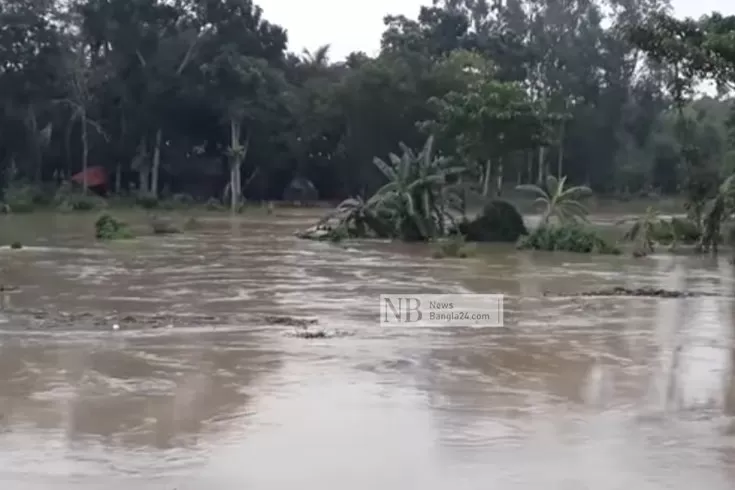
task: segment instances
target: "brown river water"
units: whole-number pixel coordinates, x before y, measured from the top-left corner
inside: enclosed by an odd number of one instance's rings
[[[665,255],[643,258],[518,253],[509,247],[490,247],[465,260],[433,260],[426,247],[382,243],[338,245],[297,240],[292,233],[314,221],[314,212],[278,210],[275,216],[204,218],[201,230],[174,236],[149,236],[127,243],[96,244],[91,240],[93,215],[0,217],[0,236],[27,244],[23,250],[0,249],[1,282],[19,290],[1,294],[6,313],[0,312],[0,488],[16,490],[68,489],[145,490],[289,490],[293,489],[564,490],[735,489],[735,413],[733,269],[728,260]],[[381,328],[377,323],[380,293],[428,293],[469,292],[506,294],[504,328],[438,329]],[[615,286],[646,286],[721,294],[683,299],[544,297],[543,292],[569,293]],[[292,328],[265,324],[261,315],[314,316],[323,327],[350,332],[351,336],[306,340],[287,335]],[[112,315],[108,324],[40,322],[31,315],[12,315],[7,308]],[[114,315],[171,315],[169,328],[124,327],[113,331]],[[197,321],[205,314],[228,319],[215,324]]]

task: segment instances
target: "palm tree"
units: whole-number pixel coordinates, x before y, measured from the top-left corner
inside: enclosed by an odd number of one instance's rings
[[[313,52],[305,48],[302,52],[302,59],[305,64],[317,67],[324,67],[328,65],[329,61],[329,53],[331,49],[331,44],[326,44],[319,47]]]
[[[588,211],[579,201],[592,195],[592,190],[586,186],[574,186],[565,188],[567,177],[562,177],[559,179],[553,176],[548,176],[546,180],[546,184],[545,188],[535,185],[530,184],[517,186],[517,190],[533,193],[538,196],[533,205],[542,204],[545,208],[540,225],[542,227],[547,225],[551,217],[555,217],[563,223],[569,221],[586,220]]]

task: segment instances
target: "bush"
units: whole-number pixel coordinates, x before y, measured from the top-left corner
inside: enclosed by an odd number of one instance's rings
[[[107,207],[107,202],[99,196],[94,194],[83,194],[73,190],[69,183],[63,183],[56,191],[52,203],[57,210],[64,211],[87,211],[101,209]]]
[[[654,240],[663,244],[669,244],[675,241],[686,244],[690,244],[697,243],[701,237],[701,233],[696,224],[692,221],[688,219],[676,218],[669,220],[661,220],[654,228]]]
[[[133,238],[132,232],[124,222],[117,220],[108,214],[102,214],[95,223],[95,235],[98,240],[112,240]]]
[[[41,188],[34,185],[19,183],[10,184],[4,191],[3,196],[3,209],[7,212],[19,213],[30,212],[37,208],[43,200],[43,192]]]
[[[159,201],[156,197],[149,193],[140,193],[136,198],[136,205],[148,210],[158,208],[159,206]]]
[[[459,224],[459,230],[461,234],[466,236],[467,241],[480,242],[515,242],[522,236],[528,234],[521,214],[515,206],[509,202],[502,200],[493,200],[485,206],[479,216],[471,221]]]
[[[574,224],[576,225],[539,227],[530,234],[522,237],[518,243],[518,248],[522,250],[559,251],[583,253],[620,254],[620,249],[608,242],[593,230]]]

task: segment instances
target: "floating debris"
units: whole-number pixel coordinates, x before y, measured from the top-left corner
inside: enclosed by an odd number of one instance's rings
[[[301,327],[305,328],[309,326],[316,325],[318,322],[318,320],[313,318],[303,318],[287,316],[265,316],[263,318],[264,322],[270,325],[288,326],[297,327]]]
[[[307,339],[325,339],[350,336],[355,333],[339,330],[315,329],[303,328],[295,330],[286,333],[286,336]]]
[[[712,297],[717,297],[722,295],[714,293],[687,291],[668,290],[649,287],[642,287],[633,289],[619,286],[617,287],[609,288],[598,290],[579,293],[565,294],[558,294],[547,292],[544,293],[545,296],[566,297],[594,297],[617,296],[642,297],[669,298]]]

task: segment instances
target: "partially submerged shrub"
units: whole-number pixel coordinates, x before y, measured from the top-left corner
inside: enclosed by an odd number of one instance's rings
[[[619,254],[620,249],[606,240],[594,231],[579,224],[562,226],[547,226],[539,227],[530,234],[522,237],[518,243],[518,248],[522,250],[557,251],[584,253]]]
[[[653,239],[657,242],[663,244],[681,243],[688,244],[693,244],[698,242],[701,237],[701,232],[697,226],[692,220],[684,218],[674,218],[668,220],[662,219],[653,227]]]
[[[528,233],[521,214],[513,204],[503,200],[493,200],[486,205],[478,216],[474,220],[461,223],[459,227],[460,233],[466,236],[467,241],[486,242],[515,242],[522,236]]]
[[[114,218],[108,214],[104,214],[99,217],[95,223],[95,235],[98,240],[112,240],[132,238],[133,235],[127,224]]]
[[[456,234],[444,239],[438,241],[435,247],[433,257],[438,259],[445,258],[465,258],[469,256],[471,251],[467,244],[465,237],[460,234]]]
[[[22,247],[22,246],[21,242],[17,241],[15,241],[11,243],[10,248],[13,249],[21,249]]]

